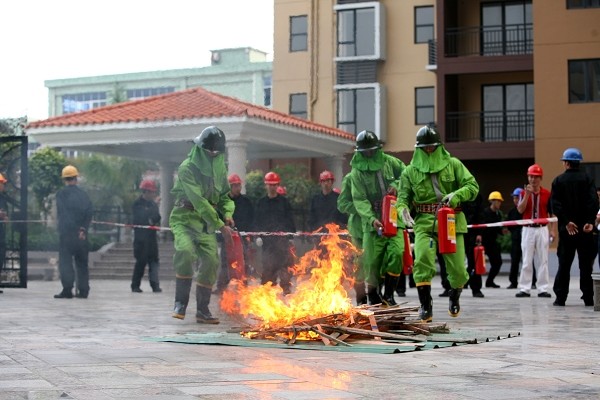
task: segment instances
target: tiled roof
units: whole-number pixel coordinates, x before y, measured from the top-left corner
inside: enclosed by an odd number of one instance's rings
[[[341,130],[312,122],[234,98],[208,91],[202,88],[194,88],[188,90],[175,92],[134,101],[130,101],[97,108],[87,111],[68,114],[30,123],[26,128],[36,128],[78,126],[138,122],[176,121],[200,118],[239,117],[245,116],[282,124],[349,139],[354,139],[353,135]]]

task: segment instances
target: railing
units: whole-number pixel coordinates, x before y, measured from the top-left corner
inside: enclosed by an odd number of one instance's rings
[[[429,40],[428,41],[428,64],[429,66],[433,66],[437,65],[437,44],[436,40],[432,39],[431,39]]]
[[[515,25],[487,26],[451,28],[446,29],[445,36],[445,56],[450,57],[471,56],[475,55],[486,56],[515,55],[532,54],[533,50],[533,24],[516,24]]]
[[[534,112],[531,110],[521,110],[517,111],[472,112],[451,112],[447,113],[446,142],[465,142],[469,141],[490,142],[523,141],[530,141],[534,139]]]

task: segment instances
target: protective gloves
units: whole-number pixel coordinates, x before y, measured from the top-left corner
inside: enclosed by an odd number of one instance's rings
[[[448,204],[450,207],[455,208],[458,204],[458,202],[456,198],[455,197],[455,193],[453,192],[446,195],[442,198],[442,203]]]
[[[401,212],[401,216],[404,223],[405,227],[409,228],[414,226],[414,221],[412,217],[408,208],[403,208]]]

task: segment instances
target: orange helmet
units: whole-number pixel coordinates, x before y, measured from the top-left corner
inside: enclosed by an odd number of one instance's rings
[[[284,196],[288,193],[287,192],[286,187],[282,186],[278,186],[276,190],[277,194]]]
[[[157,192],[157,187],[154,181],[146,179],[141,182],[139,187],[141,191],[142,190],[152,192]]]
[[[73,178],[78,176],[78,170],[72,165],[68,165],[63,168],[61,175],[62,178]]]
[[[0,173],[0,183],[6,183],[7,181],[7,180],[4,176],[4,175]]]
[[[266,173],[264,177],[264,183],[267,184],[274,184],[278,185],[281,181],[280,176],[276,173],[271,171],[271,172]]]
[[[320,174],[319,178],[319,182],[325,181],[328,180],[335,180],[333,173],[327,170],[325,170]]]
[[[236,174],[231,174],[230,176],[229,174],[228,180],[229,184],[241,184],[242,182],[241,178]]]
[[[537,164],[534,164],[530,166],[527,171],[527,175],[535,176],[539,176],[542,177],[543,175],[543,171],[541,167]]]

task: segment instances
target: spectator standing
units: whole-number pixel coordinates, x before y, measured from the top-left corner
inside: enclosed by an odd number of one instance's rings
[[[78,187],[78,171],[73,165],[68,165],[62,169],[61,177],[66,185],[56,193],[56,199],[59,240],[59,270],[62,287],[62,291],[53,297],[60,299],[65,298],[69,299],[73,297],[72,289],[76,282],[76,298],[87,298],[90,290],[89,281],[88,258],[89,254],[88,231],[93,215],[93,206],[87,193]]]
[[[281,182],[280,176],[274,172],[267,172],[264,177],[266,195],[259,199],[256,207],[254,228],[260,232],[296,232],[292,209],[289,200],[284,196],[278,194],[277,189]],[[268,281],[275,285],[279,284],[285,294],[291,293],[291,274],[288,269],[292,263],[292,258],[290,252],[290,240],[282,234],[262,237],[262,272],[261,283],[265,285]]]
[[[8,181],[3,174],[0,174],[0,275],[4,269],[6,254],[6,225],[9,221],[8,214],[8,203],[7,198],[5,192],[5,186]],[[4,293],[1,289],[0,293]]]
[[[597,253],[599,268],[600,266],[600,210],[599,208],[596,218],[595,222],[596,226],[596,230],[598,245]],[[600,187],[597,187],[596,190],[599,201],[600,201]]]
[[[549,244],[554,238],[553,224],[536,223],[522,227],[522,239],[521,243],[523,262],[519,280],[519,290],[515,297],[530,297],[530,292],[532,288],[533,266],[534,261],[537,269],[537,281],[538,297],[552,297],[548,290],[549,283],[548,260],[548,250]],[[532,164],[527,171],[528,183],[521,195],[518,206],[518,212],[522,214],[524,219],[548,218],[552,212],[550,201],[550,191],[542,187],[543,169],[537,164]]]
[[[415,260],[413,270],[413,275],[417,288],[421,305],[419,316],[423,321],[430,322],[433,316],[433,303],[431,295],[431,282],[436,273],[435,259],[438,248],[436,231],[438,226],[435,222],[439,203],[446,204],[455,210],[456,253],[443,254],[449,281],[451,286],[448,312],[453,317],[457,317],[460,312],[459,300],[463,286],[469,279],[465,264],[464,234],[467,230],[466,218],[460,206],[463,202],[475,200],[479,187],[474,177],[459,159],[451,156],[442,144],[438,131],[426,125],[417,131],[415,149],[411,162],[402,175],[397,204],[398,211],[405,225],[410,226],[414,225],[415,239]],[[409,208],[414,204],[417,213],[413,221]]]
[[[308,225],[310,231],[314,231],[325,226],[325,224],[332,223],[336,224],[344,229],[347,222],[347,217],[337,209],[337,202],[339,194],[333,191],[333,183],[335,179],[334,174],[329,171],[325,170],[319,175],[320,193],[312,197],[309,210]]]
[[[228,195],[229,189],[225,160],[226,138],[222,130],[214,126],[208,126],[194,140],[194,145],[188,156],[179,166],[177,179],[171,192],[175,201],[175,205],[170,215],[170,224],[174,237],[175,252],[173,259],[176,276],[175,298],[173,318],[184,319],[188,304],[194,271],[199,257],[202,261],[196,277],[196,302],[197,306],[196,319],[197,323],[218,324],[220,320],[211,314],[209,307],[212,291],[216,278],[219,261],[217,241],[215,231],[221,231],[225,241],[231,241],[233,221],[234,203]]]
[[[467,259],[467,272],[469,276],[468,285],[471,289],[473,297],[480,298],[485,297],[481,290],[482,286],[482,276],[476,273],[474,249],[477,244],[482,242],[482,238],[481,229],[468,229],[464,235],[465,251]],[[464,202],[462,205],[462,210],[468,224],[480,224],[484,222],[483,211],[483,201],[479,191],[474,201]]]
[[[230,174],[228,180],[230,187],[230,191],[228,195],[234,203],[235,207],[233,217],[237,230],[244,232],[251,232],[254,219],[254,209],[251,201],[249,197],[242,193],[242,181],[238,174]],[[230,280],[228,258],[226,252],[226,246],[222,244],[221,251],[221,264],[215,292],[218,294],[222,293],[227,286]],[[242,237],[242,242],[244,253],[244,258],[246,270],[245,272],[248,273],[250,269],[248,254],[249,241]]]
[[[593,240],[594,223],[599,207],[599,203],[593,179],[580,169],[580,164],[583,159],[581,151],[576,148],[569,148],[564,151],[561,159],[565,171],[553,180],[551,193],[552,209],[554,214],[558,219],[558,229],[559,239],[557,253],[559,264],[553,287],[556,298],[554,306],[564,306],[569,292],[570,272],[575,253],[577,251],[580,271],[580,288],[585,306],[594,306],[594,292],[592,274],[596,244]]]
[[[363,239],[364,253],[363,258],[367,288],[367,296],[370,304],[376,304],[382,302],[389,306],[396,305],[394,296],[403,268],[402,262],[403,258],[404,240],[402,231],[398,230],[396,236],[386,237],[380,233],[383,228],[382,203],[384,196],[388,194],[397,196],[398,192],[401,174],[405,167],[404,163],[400,160],[383,152],[381,143],[375,133],[367,130],[359,132],[356,138],[356,150],[351,162],[352,169],[351,178],[351,188],[354,207],[361,218],[363,229]],[[382,282],[384,287],[383,298],[379,293],[379,287]]]
[[[513,226],[509,226],[508,229],[511,235],[511,263],[509,275],[510,284],[506,289],[514,289],[518,288],[518,284],[519,272],[522,256],[521,242],[522,238],[522,225],[515,225]],[[511,195],[513,200],[514,206],[507,214],[507,221],[513,221],[520,220],[524,217],[519,212],[517,207],[519,202],[520,197],[523,192],[523,188],[515,188]],[[532,266],[532,288],[536,288],[536,276],[535,265]]]
[[[486,288],[500,288],[494,281],[500,270],[502,263],[500,244],[498,242],[498,238],[502,233],[502,227],[489,227],[482,230],[482,243],[485,249],[486,254],[490,263],[490,268],[486,282]],[[490,203],[489,207],[486,207],[483,212],[484,224],[501,222],[503,218],[500,209],[503,199],[501,193],[497,191],[494,191],[489,194],[488,199]]]
[[[140,184],[141,195],[135,200],[132,206],[132,224],[140,226],[149,226],[146,228],[134,228],[134,237],[133,248],[135,261],[131,284],[131,290],[135,293],[142,293],[141,285],[141,281],[144,275],[146,265],[148,265],[148,272],[149,282],[153,292],[158,293],[162,292],[159,282],[159,254],[157,236],[157,230],[151,227],[160,227],[161,217],[157,203],[155,201],[157,194],[157,188],[154,180],[143,180]]]

